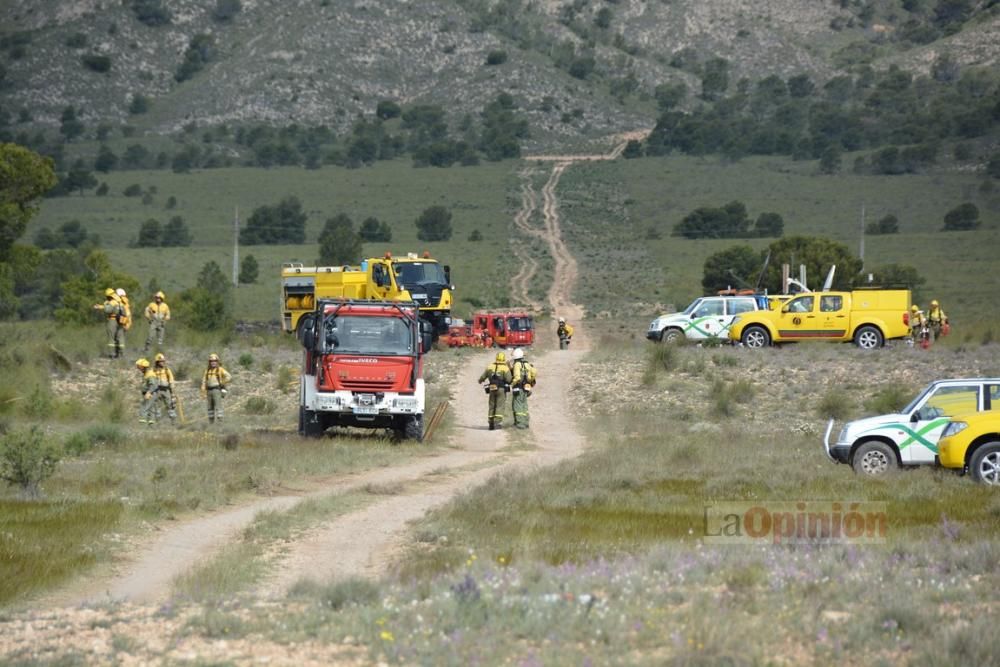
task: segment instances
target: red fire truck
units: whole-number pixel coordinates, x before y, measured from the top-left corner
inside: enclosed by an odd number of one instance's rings
[[[534,327],[532,315],[523,310],[483,310],[474,313],[470,323],[454,323],[449,329],[447,342],[450,347],[468,346],[479,347],[527,347],[534,343]]]
[[[421,440],[423,436],[423,417],[425,406],[423,355],[431,346],[431,325],[420,318],[417,304],[396,302],[320,299],[316,311],[303,316],[301,341],[304,349],[300,388],[299,434],[318,438],[330,427],[343,426],[390,429],[400,438]]]

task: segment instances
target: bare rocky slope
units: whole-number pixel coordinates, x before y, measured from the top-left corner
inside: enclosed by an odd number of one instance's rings
[[[441,104],[456,117],[477,113],[502,90],[513,94],[530,122],[537,142],[557,143],[568,137],[607,135],[617,130],[651,126],[656,112],[650,95],[657,84],[683,81],[698,92],[697,64],[717,55],[730,62],[732,80],[807,73],[822,81],[836,72],[832,55],[852,43],[876,44],[881,62],[896,62],[917,71],[925,70],[940,52],[950,52],[961,64],[992,64],[997,60],[999,16],[984,6],[954,35],[922,47],[904,50],[890,38],[910,16],[901,9],[887,9],[862,20],[854,3],[766,0],[577,2],[500,0],[337,0],[242,0],[240,11],[222,23],[211,16],[216,3],[197,0],[157,0],[171,13],[170,23],[153,27],[139,22],[130,2],[102,0],[10,0],[0,4],[0,26],[8,47],[0,85],[0,106],[13,115],[28,108],[35,123],[54,127],[66,105],[81,107],[88,121],[129,122],[148,132],[173,132],[195,119],[201,125],[245,122],[324,124],[342,132],[361,114],[371,114],[379,100]],[[192,36],[211,34],[210,61],[189,80],[174,80]],[[594,56],[594,72],[582,80],[568,74],[566,52]],[[637,93],[622,103],[609,93],[612,85],[633,78]],[[149,114],[129,117],[129,104],[136,93],[152,101]],[[85,54],[108,56],[111,69],[99,73],[81,63]],[[488,53],[504,51],[506,62],[487,66]]]

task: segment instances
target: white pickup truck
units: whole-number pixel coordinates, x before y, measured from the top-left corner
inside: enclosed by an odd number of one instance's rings
[[[647,339],[658,342],[672,342],[683,336],[693,340],[720,339],[728,342],[729,328],[736,315],[749,312],[768,309],[768,298],[763,295],[741,295],[735,296],[726,295],[700,297],[681,312],[662,315],[651,322],[646,335]]]
[[[843,426],[835,442],[830,442],[835,420],[830,420],[824,436],[824,448],[831,461],[852,465],[855,472],[875,476],[883,475],[901,466],[936,464],[938,452],[937,445],[950,416],[993,409],[1000,406],[1000,378],[940,379],[931,383],[899,413],[882,415],[849,422]]]

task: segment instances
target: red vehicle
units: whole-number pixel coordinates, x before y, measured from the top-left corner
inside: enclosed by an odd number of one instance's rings
[[[431,346],[431,325],[420,318],[417,304],[377,301],[333,300],[320,299],[316,311],[303,316],[301,339],[304,349],[300,388],[299,434],[319,438],[329,427],[342,426],[391,429],[400,438],[421,440],[423,436],[423,417],[425,406],[424,381],[422,377],[423,355]]]
[[[472,317],[471,323],[454,325],[449,329],[448,344],[453,347],[464,346],[487,347],[527,347],[534,343],[534,327],[532,315],[522,310],[485,310],[476,312]]]

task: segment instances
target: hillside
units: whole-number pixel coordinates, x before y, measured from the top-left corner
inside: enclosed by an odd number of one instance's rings
[[[129,2],[34,0],[9,0],[0,7],[4,56],[0,106],[25,127],[55,127],[67,105],[79,108],[86,123],[130,124],[145,133],[173,133],[192,121],[205,125],[250,123],[326,125],[340,134],[361,114],[371,115],[380,100],[443,105],[456,121],[466,114],[476,115],[500,92],[511,92],[529,121],[534,144],[560,144],[654,124],[657,115],[652,95],[657,85],[681,82],[697,93],[702,63],[714,57],[728,60],[732,81],[805,73],[822,82],[849,65],[868,62],[878,67],[891,62],[924,73],[939,53],[949,53],[961,65],[992,65],[998,57],[1000,17],[984,3],[938,32],[950,33],[921,46],[899,34],[938,20],[930,10],[909,13],[892,2],[878,3],[727,0],[723,2],[538,2],[466,0],[395,1],[259,0],[200,2],[189,0],[136,0]],[[149,101],[148,113],[130,116],[130,105],[138,94]],[[193,57],[194,66],[178,81],[180,68]]]

